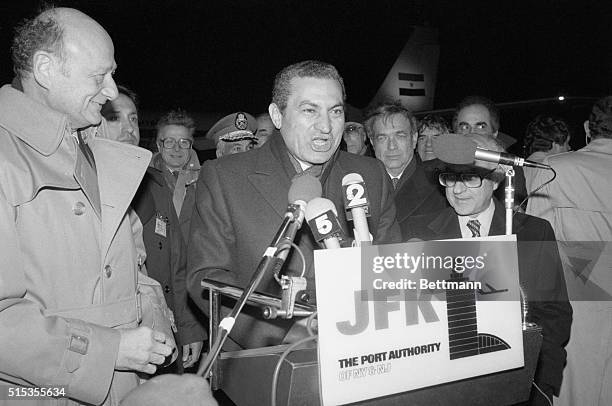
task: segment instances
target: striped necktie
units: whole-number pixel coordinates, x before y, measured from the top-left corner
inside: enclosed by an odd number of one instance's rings
[[[479,237],[481,236],[480,232],[480,228],[481,224],[478,220],[470,220],[466,223],[468,228],[471,232],[473,237]]]

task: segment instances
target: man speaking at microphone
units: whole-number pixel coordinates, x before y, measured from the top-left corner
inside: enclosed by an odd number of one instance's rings
[[[316,177],[321,181],[323,197],[332,201],[339,210],[339,222],[345,231],[353,230],[353,224],[348,222],[343,207],[342,179],[346,174],[355,173],[362,175],[369,199],[368,225],[374,244],[400,242],[401,238],[396,220],[392,192],[383,167],[378,161],[338,150],[344,128],[344,106],[346,95],[343,80],[333,65],[316,61],[305,61],[286,67],[276,75],[269,112],[275,127],[280,130],[281,137],[274,137],[261,148],[207,162],[203,166],[199,180],[188,249],[188,287],[194,300],[206,311],[207,307],[202,298],[201,279],[206,278],[221,281],[245,288],[268,245],[282,222],[288,203],[288,193],[293,177],[305,172]],[[293,323],[289,320],[262,323],[260,313],[253,310],[252,317],[245,313],[238,318],[230,336],[239,348],[252,348],[280,344]],[[316,304],[313,257],[313,250],[318,246],[305,224],[297,233],[295,241],[305,255],[307,288],[298,299],[307,304]],[[299,276],[303,267],[299,255],[291,252],[286,261],[281,274]],[[280,297],[281,289],[272,274],[266,274],[256,290]]]

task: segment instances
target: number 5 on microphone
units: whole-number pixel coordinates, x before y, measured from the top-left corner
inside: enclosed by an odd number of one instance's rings
[[[329,219],[329,217],[327,213],[325,213],[320,216],[316,218],[315,219],[315,224],[317,231],[318,232],[322,235],[326,236],[331,232],[333,228],[333,224],[332,223]]]
[[[328,210],[316,217],[308,221],[310,227],[316,240],[321,241],[325,239],[333,236],[337,236],[342,233],[342,229],[339,223],[335,214],[330,210]]]

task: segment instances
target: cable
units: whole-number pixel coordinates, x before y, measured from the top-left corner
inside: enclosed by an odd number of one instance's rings
[[[520,204],[515,206],[513,215],[517,213],[519,208],[520,208],[526,203],[528,199],[545,186],[552,182],[556,178],[557,174],[554,168],[550,167],[550,169],[553,173],[553,175],[551,179],[547,181],[531,192],[523,199]]]
[[[542,394],[547,401],[550,406],[553,406],[553,402],[552,401],[546,394],[535,382],[532,382],[533,386]]]
[[[276,394],[277,390],[278,378],[280,373],[280,369],[283,362],[290,352],[294,350],[297,347],[309,341],[315,340],[319,336],[315,335],[314,336],[310,336],[297,341],[289,346],[282,354],[279,359],[275,368],[272,379],[271,398],[271,406],[276,406]]]
[[[313,332],[312,327],[312,323],[314,320],[318,312],[316,311],[315,311],[309,316],[308,317],[306,326],[309,336],[313,336],[317,334]]]
[[[290,249],[291,247],[295,248],[295,249],[300,257],[302,265],[302,268],[300,277],[304,276],[306,270],[306,266],[305,257],[302,251],[298,245],[291,241],[290,245],[286,245],[281,248],[276,252],[275,256],[278,256],[279,253],[286,250]],[[273,275],[275,279],[278,283],[280,283],[280,279],[279,275],[280,271],[280,268],[274,272]]]
[[[291,246],[295,248],[295,249],[298,253],[301,259],[302,265],[302,269],[300,277],[303,277],[305,274],[306,268],[305,257],[302,251],[298,245],[293,242],[291,242]]]

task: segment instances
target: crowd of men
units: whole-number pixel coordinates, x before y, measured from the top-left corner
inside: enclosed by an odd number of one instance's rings
[[[418,240],[483,237],[504,234],[504,206],[499,194],[507,167],[479,160],[461,165],[441,162],[432,146],[435,138],[450,132],[463,135],[480,148],[502,152],[516,140],[500,132],[500,114],[492,101],[476,95],[461,100],[450,124],[436,115],[419,120],[398,102],[385,102],[369,110],[362,121],[345,121],[346,90],[341,74],[329,63],[307,60],[284,67],[275,77],[269,111],[255,116],[239,111],[221,118],[205,135],[215,143],[217,158],[201,164],[193,147],[195,122],[186,110],[171,110],[158,119],[155,154],[139,147],[138,98],[132,89],[114,83],[114,46],[107,32],[91,18],[74,9],[51,8],[17,28],[12,51],[16,79],[0,89],[0,167],[0,231],[3,237],[0,265],[0,386],[65,387],[66,404],[127,405],[170,399],[179,404],[216,404],[202,378],[191,375],[174,376],[198,365],[207,336],[206,305],[200,282],[204,277],[244,288],[286,213],[288,192],[294,179],[307,173],[320,181],[323,196],[343,208],[342,181],[346,174],[359,173],[368,187],[369,207],[368,227],[375,245]],[[589,142],[581,151],[569,152],[569,126],[560,117],[538,116],[528,127],[524,142],[531,159],[552,166],[558,175],[551,183],[548,170],[516,170],[516,203],[528,197],[527,214],[517,205],[512,230],[518,239],[519,279],[531,300],[529,318],[542,327],[543,343],[528,405],[560,405],[603,405],[612,404],[612,277],[607,260],[612,259],[612,98],[598,100],[584,125]],[[280,344],[296,333],[292,320],[263,321],[259,315],[247,311],[239,316],[226,348],[241,349]],[[282,273],[305,276],[308,287],[297,297],[301,303],[316,304],[314,250],[321,247],[306,225],[296,232],[295,243],[305,257],[289,254]],[[265,275],[257,290],[279,297],[280,288],[273,275]],[[343,230],[353,230],[352,220],[338,209],[338,223]],[[576,256],[591,263],[578,269]],[[51,397],[36,404],[55,404]],[[138,386],[146,376],[159,375]]]

